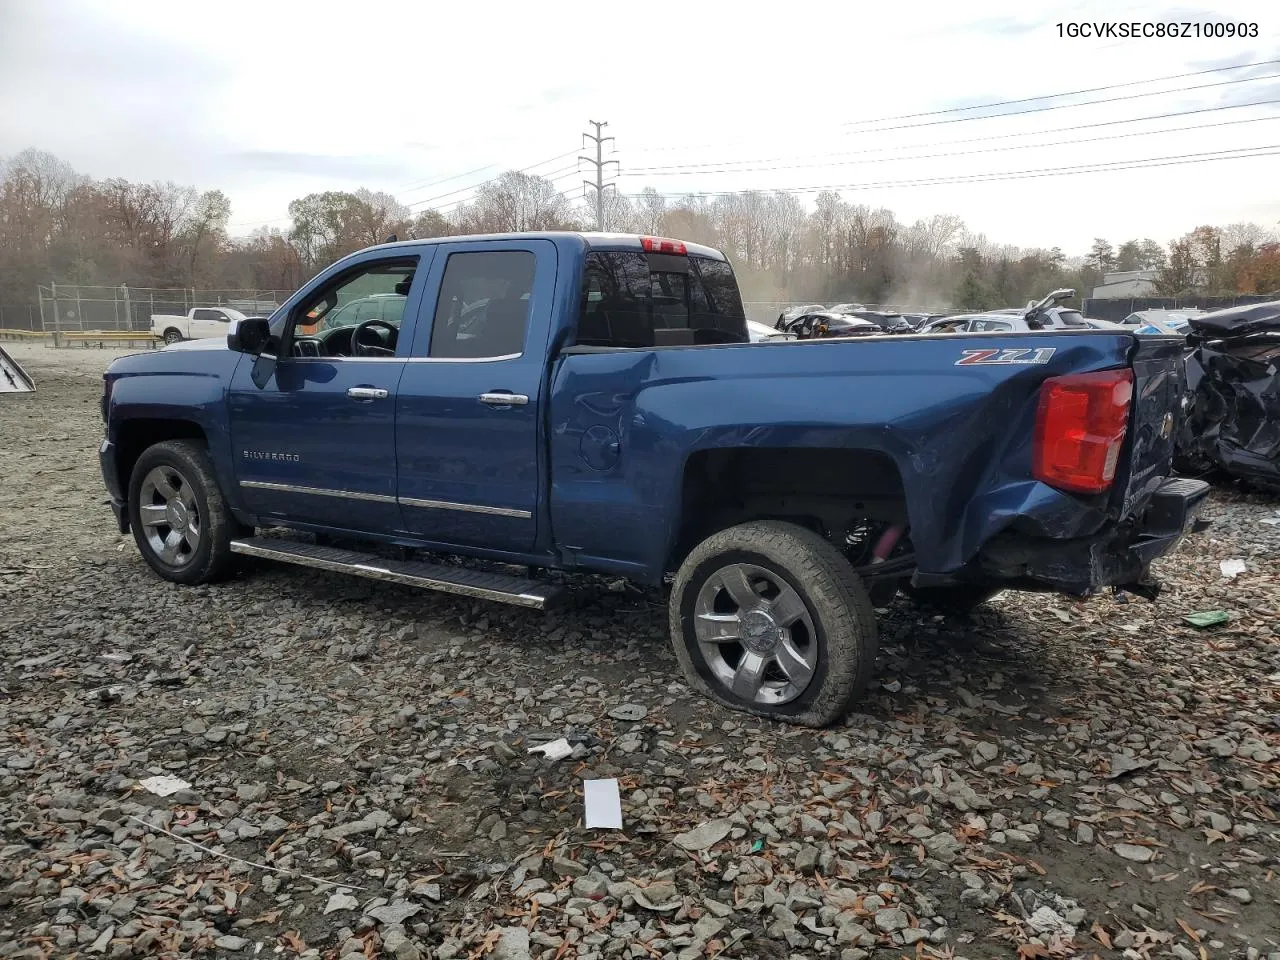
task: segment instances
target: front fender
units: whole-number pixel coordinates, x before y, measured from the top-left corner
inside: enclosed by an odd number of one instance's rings
[[[196,425],[204,434],[220,488],[232,509],[241,510],[232,464],[230,431],[227,415],[227,388],[241,355],[223,350],[162,350],[150,354],[121,358],[108,369],[107,377],[110,382],[110,398],[107,408],[107,440],[119,449],[131,425],[136,426],[140,421],[163,422],[177,421]]]

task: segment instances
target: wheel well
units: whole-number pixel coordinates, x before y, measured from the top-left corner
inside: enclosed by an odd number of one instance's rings
[[[199,425],[189,421],[162,419],[134,419],[125,421],[118,429],[116,443],[116,463],[121,490],[127,495],[131,474],[138,459],[148,447],[164,441],[180,439],[194,439],[207,443],[207,437]]]
[[[675,569],[694,546],[719,529],[750,520],[775,519],[795,523],[815,531],[844,550],[846,534],[856,519],[897,524],[908,523],[906,500],[900,473],[893,459],[877,451],[836,448],[747,448],[698,451],[687,461],[683,478],[681,522],[667,569]]]

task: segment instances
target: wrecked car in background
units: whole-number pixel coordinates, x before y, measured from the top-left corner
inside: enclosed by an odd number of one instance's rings
[[[1137,328],[1133,331],[1140,334],[1167,335],[1187,335],[1191,318],[1204,315],[1205,311],[1195,309],[1175,310],[1166,310],[1152,309],[1130,313],[1121,323],[1125,327]]]
[[[0,347],[0,393],[12,393],[35,392],[35,386],[33,380],[13,358],[4,349]]]
[[[775,329],[781,331],[787,330],[789,325],[798,318],[807,314],[824,311],[826,307],[821,304],[814,303],[788,308],[780,313],[774,325]]]
[[[786,340],[795,339],[794,335],[784,331],[780,331],[756,321],[747,320],[747,331],[750,342],[763,342],[773,340]]]
[[[779,329],[792,335],[797,339],[814,339],[872,335],[886,332],[879,324],[859,317],[824,310],[819,312],[806,313],[784,323]]]
[[[1180,464],[1187,473],[1218,470],[1280,491],[1280,300],[1205,313],[1190,319],[1186,363],[1187,395],[1177,441]]]

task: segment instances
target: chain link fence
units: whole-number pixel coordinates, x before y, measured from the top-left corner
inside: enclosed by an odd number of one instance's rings
[[[38,331],[42,329],[40,313],[37,305],[29,303],[22,304],[0,304],[0,330]]]
[[[153,314],[185,315],[195,307],[227,307],[252,316],[266,316],[292,294],[293,290],[256,290],[240,289],[206,290],[187,288],[149,288],[52,283],[38,289],[38,328],[48,332],[119,331],[145,331],[151,328]]]

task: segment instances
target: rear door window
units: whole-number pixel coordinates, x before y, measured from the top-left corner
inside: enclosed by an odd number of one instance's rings
[[[578,344],[621,347],[652,347],[656,342],[687,343],[729,343],[748,342],[745,315],[732,268],[728,263],[704,257],[621,251],[589,253],[584,272]],[[674,337],[656,331],[688,331]]]
[[[453,252],[447,262],[437,303],[430,345],[430,356],[434,358],[473,359],[517,356],[523,352],[535,267],[535,255],[527,251]]]

